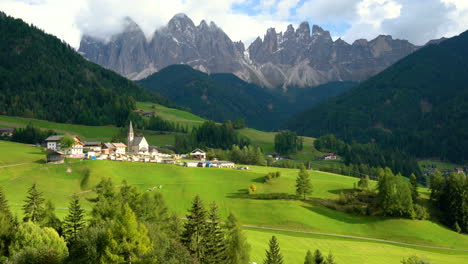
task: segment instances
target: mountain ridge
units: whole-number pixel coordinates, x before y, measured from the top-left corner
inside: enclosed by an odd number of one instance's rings
[[[370,41],[361,39],[349,44],[341,39],[333,41],[329,32],[314,24],[311,30],[308,22],[302,22],[296,30],[291,24],[284,32],[277,33],[275,28],[268,29],[263,39],[259,37],[246,49],[243,43],[232,41],[226,33],[212,21],[209,25],[204,19],[196,26],[186,14],[177,14],[163,27],[155,31],[149,40],[135,22],[128,17],[123,20],[124,30],[112,36],[108,42],[84,34],[78,51],[86,58],[133,80],[142,79],[172,64],[186,64],[198,70],[208,73],[232,73],[245,81],[265,87],[286,89],[291,86],[298,87],[309,87],[335,81],[349,81],[360,82],[379,72],[405,56],[419,48],[405,40],[394,39],[390,36],[379,36]]]

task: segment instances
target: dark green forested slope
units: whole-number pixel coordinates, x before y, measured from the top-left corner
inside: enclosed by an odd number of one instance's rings
[[[111,124],[121,125],[127,118],[130,110],[135,108],[135,100],[149,101],[169,105],[168,101],[159,95],[142,88],[113,72],[85,60],[69,46],[53,36],[45,33],[41,30],[22,21],[23,20],[11,18],[0,11],[0,114],[30,117],[54,121],[94,125]]]
[[[305,135],[317,136],[329,133],[335,134],[349,142],[353,140],[368,142],[373,139],[382,146],[396,148],[410,153],[419,157],[436,157],[457,162],[468,162],[468,31],[458,36],[447,40],[439,44],[427,46],[408,56],[386,70],[347,92],[325,103],[319,104],[300,114],[288,122],[285,126]]]
[[[313,88],[294,89],[286,94],[276,89],[267,89],[246,82],[231,74],[213,74],[209,75],[193,69],[185,65],[172,65],[138,82],[144,87],[156,91],[179,105],[190,108],[193,113],[215,121],[222,122],[226,120],[245,119],[246,123],[251,127],[268,130],[276,129],[280,124],[290,116],[303,110],[312,105],[329,97],[340,93],[355,85],[354,83],[335,83]]]

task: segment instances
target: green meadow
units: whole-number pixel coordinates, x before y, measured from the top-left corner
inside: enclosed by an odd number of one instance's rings
[[[0,184],[5,192],[13,211],[21,217],[21,206],[26,196],[26,192],[32,183],[37,183],[47,199],[54,201],[59,216],[64,218],[70,195],[77,192],[82,198],[93,197],[92,187],[103,177],[111,177],[117,186],[124,180],[145,192],[149,187],[163,185],[160,190],[171,209],[181,216],[186,214],[194,195],[199,194],[207,205],[214,201],[219,205],[221,217],[225,217],[232,211],[243,224],[274,228],[330,233],[382,239],[424,245],[455,248],[468,250],[468,236],[458,234],[435,222],[388,218],[358,216],[331,210],[313,202],[306,202],[294,200],[254,200],[243,194],[250,184],[256,184],[258,188],[257,193],[275,193],[280,192],[293,194],[297,170],[253,166],[250,171],[241,171],[232,169],[188,168],[171,165],[107,161],[90,161],[68,160],[66,164],[56,165],[41,163],[45,156],[36,147],[15,143],[0,141],[0,163],[6,165],[10,164],[27,163],[15,166],[0,168]],[[325,252],[332,251],[339,263],[399,263],[402,258],[414,254],[428,259],[435,263],[464,263],[468,261],[468,252],[455,251],[404,246],[378,242],[287,232],[254,229],[248,228],[246,233],[252,246],[252,261],[261,263],[268,240],[273,234],[278,237],[286,263],[301,263],[307,249],[313,250],[317,248]],[[314,190],[312,198],[332,199],[337,197],[341,191],[351,188],[358,179],[327,173],[311,171]],[[281,177],[268,184],[263,183],[263,176],[270,171],[281,171]],[[87,185],[83,181],[83,168],[89,168],[91,172]],[[84,207],[89,210],[91,205],[83,198]]]

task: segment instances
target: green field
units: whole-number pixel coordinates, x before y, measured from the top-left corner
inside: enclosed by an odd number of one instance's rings
[[[230,169],[186,168],[170,165],[104,161],[84,161],[70,160],[67,164],[51,165],[35,162],[45,157],[36,148],[22,144],[0,141],[0,161],[5,164],[28,163],[12,167],[0,168],[0,184],[5,191],[11,207],[21,217],[21,208],[27,189],[32,183],[36,182],[47,198],[53,200],[57,208],[57,215],[64,217],[70,194],[77,193],[82,197],[89,197],[94,194],[89,189],[103,177],[111,177],[117,185],[124,179],[142,190],[158,185],[163,185],[162,192],[171,209],[181,216],[185,214],[195,194],[199,194],[206,204],[216,200],[220,208],[221,216],[226,217],[229,212],[233,212],[243,224],[267,227],[352,235],[427,245],[464,249],[468,249],[468,237],[451,231],[437,223],[426,221],[357,216],[335,211],[313,203],[287,200],[257,200],[245,198],[243,192],[251,184],[257,184],[259,193],[278,192],[294,193],[294,186],[297,170],[262,167],[252,167],[252,171],[241,171]],[[398,263],[402,258],[412,254],[426,257],[434,263],[463,263],[468,261],[468,252],[415,248],[384,243],[295,233],[248,229],[246,232],[253,247],[252,253],[253,261],[261,264],[264,254],[264,250],[271,235],[277,235],[287,263],[301,263],[306,250],[318,248],[325,252],[332,250],[339,263]],[[358,179],[314,171],[311,176],[314,187],[313,198],[336,198],[341,191],[350,188]],[[283,175],[272,184],[262,184],[262,178],[267,172],[280,170]],[[88,167],[91,171],[90,185],[86,188],[80,189],[83,167]],[[91,204],[84,202],[84,206],[89,209]],[[66,173],[67,168],[72,168],[72,173]]]

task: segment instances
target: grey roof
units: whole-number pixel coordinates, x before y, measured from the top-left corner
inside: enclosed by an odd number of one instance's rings
[[[14,130],[14,128],[0,128],[0,132],[13,132]]]
[[[197,148],[190,153],[193,153],[199,152],[202,153],[206,153],[204,151],[198,148]]]
[[[105,143],[103,144],[105,148],[109,149],[113,149],[116,147],[111,143]]]
[[[101,145],[101,142],[83,142],[85,146],[97,146]]]
[[[141,142],[145,137],[143,136],[141,137],[135,137],[133,141],[132,145],[139,145]]]
[[[53,136],[48,136],[50,137],[46,138],[46,141],[60,141],[62,137],[63,138],[64,136],[62,135],[51,135]]]

